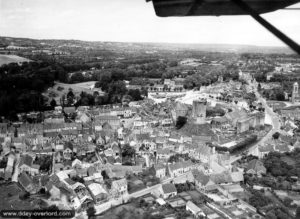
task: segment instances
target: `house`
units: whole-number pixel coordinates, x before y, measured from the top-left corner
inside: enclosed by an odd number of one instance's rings
[[[244,182],[244,176],[242,171],[234,171],[233,173],[232,171],[230,175],[233,183],[237,183]]]
[[[75,193],[79,200],[81,205],[81,207],[85,208],[93,201],[88,190],[85,186],[85,185],[79,182],[76,182],[70,179],[71,178],[66,178],[65,180],[64,178],[65,185],[71,190]]]
[[[162,126],[169,126],[173,124],[173,120],[169,118],[164,118],[166,119],[162,119],[160,122]]]
[[[31,176],[36,175],[40,172],[39,171],[40,166],[35,164],[33,164],[33,157],[29,155],[25,154],[27,155],[23,155],[20,160],[19,167],[20,172],[23,173],[21,172],[26,172],[31,175]]]
[[[116,180],[112,182],[111,186],[111,190],[114,192],[117,192],[118,195],[126,195],[128,192],[128,186],[127,181],[124,177],[123,179]]]
[[[173,155],[176,153],[167,148],[164,149],[157,149],[157,159],[164,159],[162,160],[168,159]]]
[[[197,143],[199,144],[193,145],[190,147],[188,152],[190,157],[194,158],[194,159],[202,161],[204,163],[208,163],[210,159],[210,157],[213,153],[213,149],[204,143]]]
[[[64,106],[63,111],[67,116],[73,115],[72,114],[76,113],[76,111],[75,107],[65,107]]]
[[[196,218],[205,218],[206,216],[204,212],[203,212],[201,208],[200,208],[195,204],[191,201],[188,201],[186,204],[186,210],[191,212]]]
[[[245,172],[249,174],[253,174],[259,176],[264,175],[262,174],[266,174],[266,169],[261,161],[260,161],[256,159],[255,159],[251,161],[250,161],[248,165],[245,170]]]
[[[211,180],[209,176],[205,174],[201,171],[197,170],[193,170],[192,172],[194,177],[196,187],[200,189],[200,190],[205,192],[210,191],[215,189],[216,187],[215,183]]]
[[[269,154],[270,152],[274,152],[275,150],[275,145],[271,144],[266,144],[263,146],[258,148],[259,154],[259,158],[262,158]]]
[[[35,187],[33,183],[33,181],[31,177],[24,172],[19,175],[18,181],[20,184],[24,189],[26,191],[32,194],[34,194],[36,192]]]
[[[166,177],[166,166],[162,164],[157,164],[150,168],[151,169],[154,171],[156,177],[160,179],[162,179]]]
[[[190,171],[196,167],[189,159],[188,161],[178,162],[173,164],[169,164],[168,167],[168,171],[170,176],[172,177],[176,177]]]
[[[45,187],[46,191],[48,191],[49,192],[51,196],[50,195],[51,200],[60,200],[61,198],[61,194],[60,189],[56,187],[52,181],[48,181]]]
[[[97,172],[93,174],[94,181],[99,183],[102,182],[103,182],[103,177],[101,173],[99,172]]]
[[[84,124],[90,122],[91,120],[90,116],[86,113],[85,112],[82,112],[78,113],[78,114],[75,120],[76,123],[82,123]]]
[[[73,146],[72,144],[68,142],[68,144],[67,142],[64,146],[63,155],[64,159],[66,159],[70,160],[72,156],[73,150]]]
[[[162,184],[161,189],[163,198],[165,199],[176,196],[177,194],[177,190],[174,184],[168,183],[166,184]]]
[[[111,128],[115,130],[119,128],[121,124],[120,119],[116,116],[99,116],[95,117],[95,122],[97,121],[103,125],[108,124]]]
[[[104,201],[108,198],[108,194],[106,190],[100,185],[102,184],[96,183],[92,183],[88,185],[88,189],[90,192],[95,203],[98,204],[102,203]]]

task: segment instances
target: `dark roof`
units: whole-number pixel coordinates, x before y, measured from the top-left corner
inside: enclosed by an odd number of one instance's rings
[[[31,184],[33,183],[32,179],[24,172],[22,172],[19,177],[18,180],[21,185],[25,188],[26,188]]]
[[[87,171],[89,176],[91,176],[95,173],[97,172],[95,167],[91,166],[87,169]]]
[[[210,177],[213,182],[217,184],[228,183],[232,183],[233,181],[230,174],[231,173],[225,172],[222,173],[210,175],[212,176]]]
[[[196,169],[192,171],[193,175],[195,180],[199,182],[204,186],[208,183],[210,179],[209,176],[205,175],[203,172]]]
[[[163,184],[162,187],[163,192],[166,194],[173,193],[173,192],[177,192],[175,185],[170,183],[166,183],[168,184]]]
[[[257,172],[257,171],[261,171],[261,170],[265,171],[266,170],[262,162],[256,159],[252,160],[251,160],[248,165],[246,169],[248,172],[248,170],[252,170],[252,169]]]
[[[71,148],[69,149],[73,150],[73,144],[70,142],[66,142],[64,145],[64,149]]]
[[[69,178],[68,178],[64,180],[66,181],[65,182],[70,185],[74,185],[76,182]]]
[[[46,185],[49,181],[50,178],[49,175],[42,175],[41,178],[41,184],[42,186]]]
[[[33,160],[33,158],[29,155],[24,155],[23,157],[22,155],[19,166],[22,166],[24,164],[28,166],[32,166]]]

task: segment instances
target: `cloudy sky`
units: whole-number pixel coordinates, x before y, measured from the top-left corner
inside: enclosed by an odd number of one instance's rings
[[[44,39],[74,39],[100,41],[151,42],[192,43],[246,44],[272,46],[284,46],[279,40],[261,26],[249,16],[194,17],[174,18],[160,18],[156,16],[151,2],[147,3],[143,0],[0,0],[0,36],[25,37]],[[293,39],[300,43],[300,11],[293,10],[281,10],[276,12],[264,15],[265,18]],[[292,7],[300,7],[299,4]]]

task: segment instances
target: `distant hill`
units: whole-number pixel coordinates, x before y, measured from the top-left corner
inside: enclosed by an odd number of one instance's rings
[[[270,54],[274,53],[279,54],[295,54],[292,50],[287,47],[275,47],[263,46],[245,45],[223,44],[193,44],[171,43],[151,43],[147,42],[143,43],[117,42],[110,42],[90,41],[72,40],[60,39],[62,40],[42,39],[38,40],[38,39],[23,38],[3,37],[0,36],[0,47],[5,47],[9,45],[25,46],[30,47],[34,47],[39,48],[52,46],[67,47],[96,47],[104,49],[113,50],[122,49],[128,52],[136,50],[147,50],[150,52],[154,51],[169,50],[190,50],[195,51],[218,52],[243,53],[261,53]]]

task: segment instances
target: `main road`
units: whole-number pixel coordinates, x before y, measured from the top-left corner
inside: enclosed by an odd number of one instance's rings
[[[270,124],[268,125],[272,125],[272,129],[261,139],[255,144],[250,148],[248,154],[252,154],[257,156],[259,154],[255,153],[258,151],[256,149],[262,145],[268,140],[271,139],[273,134],[277,132],[280,132],[280,119],[277,113],[274,112],[270,106],[268,106],[266,99],[262,97],[260,93],[259,93],[254,85],[252,85],[252,87],[258,101],[262,103],[262,106],[265,110],[265,114],[267,121]]]

